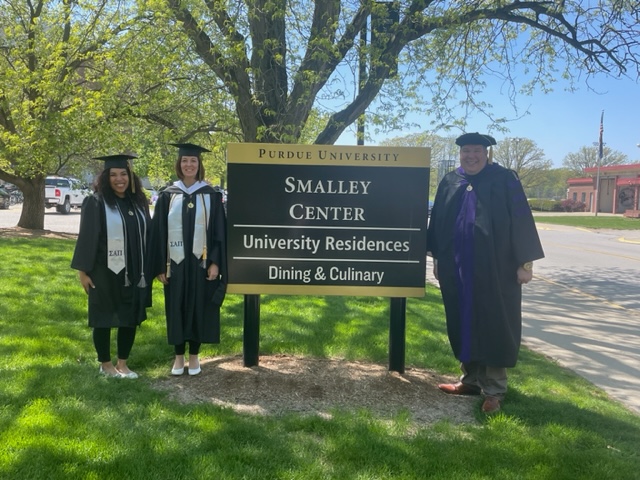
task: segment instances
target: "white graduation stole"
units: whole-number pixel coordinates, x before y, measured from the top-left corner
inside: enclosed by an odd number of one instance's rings
[[[167,227],[168,231],[168,245],[169,259],[178,264],[183,261],[185,256],[183,234],[183,225],[182,216],[184,195],[180,193],[172,195],[169,208]],[[192,253],[197,258],[206,261],[207,226],[210,218],[211,202],[210,195],[196,195],[195,205],[190,208],[195,208],[195,224]]]
[[[183,194],[172,194],[170,202],[168,217],[168,222],[167,226],[168,230],[168,242],[169,258],[178,264],[182,262],[184,258],[184,251],[182,227],[182,216]]]
[[[125,237],[124,221],[120,211],[117,207],[113,208],[104,202],[107,233],[107,262],[108,268],[116,274],[122,271],[126,265],[125,248],[126,250]]]

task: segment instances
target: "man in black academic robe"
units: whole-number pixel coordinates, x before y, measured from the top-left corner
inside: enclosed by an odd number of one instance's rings
[[[461,166],[445,176],[439,185],[429,223],[427,238],[427,250],[434,260],[434,273],[440,284],[446,315],[448,336],[455,356],[461,361],[462,377],[459,383],[438,385],[446,393],[465,395],[482,393],[485,398],[482,409],[486,414],[499,410],[507,389],[506,368],[515,366],[521,341],[521,286],[532,279],[532,262],[544,256],[530,208],[516,173],[491,162],[489,150],[496,142],[491,136],[472,133],[463,135],[455,141],[461,148]]]

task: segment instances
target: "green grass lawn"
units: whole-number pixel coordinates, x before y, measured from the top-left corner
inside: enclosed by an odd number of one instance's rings
[[[542,215],[534,215],[536,222],[587,228],[602,229],[627,230],[640,230],[640,219],[621,217],[623,216],[601,216],[571,215],[563,215],[553,216],[552,214]]]
[[[100,377],[86,317],[86,297],[69,265],[74,243],[69,240],[0,238],[0,479],[245,479],[249,480],[380,479],[567,479],[639,479],[640,461],[640,416],[634,415],[585,380],[530,351],[522,350],[518,366],[510,371],[510,389],[502,412],[488,418],[478,413],[475,423],[459,425],[443,421],[429,427],[417,427],[401,412],[394,418],[379,418],[370,411],[334,411],[332,418],[291,414],[277,417],[250,416],[207,404],[183,404],[170,400],[168,394],[153,388],[153,381],[165,376],[173,356],[165,337],[162,292],[156,287],[148,319],[139,330],[129,365],[142,375],[139,380],[116,380]],[[335,357],[386,364],[388,352],[388,298],[262,296],[260,349],[264,355],[279,352],[320,357]],[[439,292],[429,285],[424,298],[407,300],[407,366],[432,369],[444,374],[456,374],[459,369],[448,344]],[[230,294],[223,307],[222,345],[204,347],[203,356],[241,354],[243,297]]]

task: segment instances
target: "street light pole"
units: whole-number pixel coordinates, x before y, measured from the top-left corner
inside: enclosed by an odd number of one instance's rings
[[[602,161],[604,144],[603,141],[603,133],[604,129],[603,126],[604,110],[602,110],[599,134],[598,151],[597,171],[596,186],[596,192],[595,213],[594,217],[598,215],[599,202],[600,184],[600,168]]]
[[[598,216],[599,201],[600,183],[600,171],[601,157],[598,158],[597,169],[596,185],[595,198],[595,215],[593,216]]]
[[[599,152],[597,162],[597,172],[595,188],[595,204],[594,213],[596,217],[598,214],[599,201],[600,185],[600,168],[602,161],[602,157]],[[599,147],[599,143],[595,142],[592,144],[596,147]]]

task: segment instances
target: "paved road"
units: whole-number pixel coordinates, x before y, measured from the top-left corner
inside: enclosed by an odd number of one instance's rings
[[[535,280],[524,287],[523,296],[523,341],[525,345],[554,359],[560,364],[571,369],[601,388],[634,411],[640,413],[640,257],[640,231],[593,231],[569,227],[546,225],[539,220],[539,231],[547,258],[535,263]],[[78,233],[80,215],[77,209],[69,215],[60,215],[50,208],[45,215],[45,229],[59,232]],[[21,206],[12,206],[10,210],[0,210],[0,229],[17,225]],[[428,263],[428,279],[436,284],[431,273],[431,261]]]
[[[77,234],[79,230],[80,218],[80,209],[72,208],[70,214],[64,215],[57,212],[55,208],[45,209],[44,229],[53,231],[54,232],[73,233]],[[8,228],[17,226],[22,209],[22,204],[12,206],[7,210],[0,210],[0,228]]]
[[[539,232],[547,258],[537,261],[534,269],[535,279],[523,289],[523,340],[526,345],[555,359],[562,365],[571,369],[601,388],[636,412],[640,413],[640,280],[640,231],[597,231],[543,224],[538,221]]]

